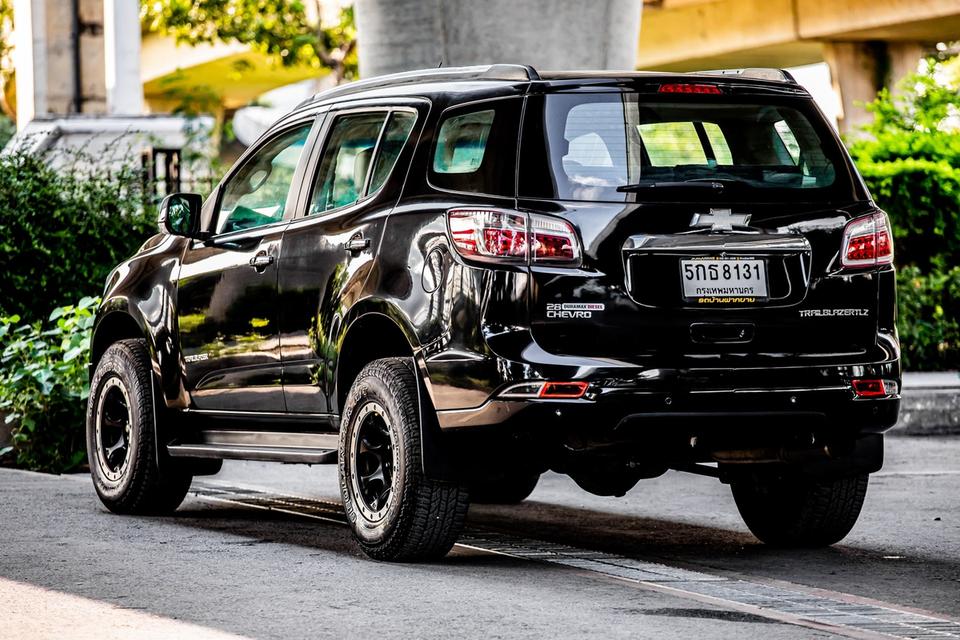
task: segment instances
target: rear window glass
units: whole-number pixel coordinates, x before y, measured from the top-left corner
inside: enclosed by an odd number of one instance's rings
[[[801,190],[805,196],[822,197],[839,189],[837,167],[843,161],[835,142],[815,113],[808,117],[805,105],[795,104],[677,98],[666,99],[626,92],[606,94],[555,94],[530,99],[520,162],[520,195],[571,200],[625,201],[654,195],[652,186],[670,186],[671,195],[676,198],[679,183],[721,182],[727,194],[758,190],[769,196],[794,197],[789,195]]]
[[[430,164],[429,179],[433,186],[446,190],[514,197],[516,153],[519,130],[519,120],[522,100],[518,98],[507,98],[479,102],[448,110],[444,113],[438,126]]]

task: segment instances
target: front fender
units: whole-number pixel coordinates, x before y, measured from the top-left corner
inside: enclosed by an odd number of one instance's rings
[[[180,259],[186,240],[172,236],[162,236],[145,244],[141,252],[118,266],[108,278],[102,302],[95,319],[92,336],[91,369],[96,366],[99,358],[109,345],[119,339],[138,337],[146,340],[152,363],[152,367],[166,406],[170,408],[185,408],[188,404],[188,397],[183,385],[183,366],[177,333],[176,290],[180,266]]]

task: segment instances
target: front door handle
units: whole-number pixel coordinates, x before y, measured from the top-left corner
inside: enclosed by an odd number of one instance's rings
[[[366,249],[370,246],[370,240],[358,234],[357,234],[348,241],[345,246],[347,251],[351,253],[357,253]]]
[[[257,271],[262,273],[265,269],[275,261],[275,257],[272,255],[268,255],[263,250],[250,259],[249,264],[257,270]]]

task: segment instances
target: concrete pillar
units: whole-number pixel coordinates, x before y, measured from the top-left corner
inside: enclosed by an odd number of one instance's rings
[[[138,0],[104,0],[104,32],[105,86],[108,112],[112,114],[137,115],[143,113],[144,103],[140,66],[140,47],[141,37]]]
[[[81,71],[81,97],[82,105],[80,112],[84,113],[103,114],[107,112],[105,65],[104,18],[104,0],[79,0],[79,23],[80,37],[79,56]],[[69,4],[75,0],[50,0],[59,4]]]
[[[873,101],[878,91],[885,87],[893,89],[909,74],[915,72],[921,59],[928,49],[925,45],[915,42],[885,42],[872,41],[868,42],[824,42],[824,57],[830,68],[834,89],[840,97],[841,109],[839,128],[842,134],[855,135],[860,128],[872,121],[872,116],[860,105]]]
[[[920,43],[916,42],[887,42],[888,70],[887,86],[897,90],[899,84],[909,74],[917,72],[920,60],[933,48]]]
[[[16,45],[15,58],[16,69],[18,126],[23,127],[34,117],[49,114],[61,115],[78,112],[89,113],[104,113],[106,108],[103,65],[102,0],[50,0],[14,0],[14,12]]]
[[[46,111],[46,90],[38,91],[38,88],[46,86],[46,48],[43,44],[45,37],[44,0],[14,0],[14,22],[16,26],[14,33],[14,58],[17,99],[16,103],[18,128],[22,128],[33,119],[35,115]]]
[[[882,59],[882,47],[881,43],[861,42],[829,42],[824,44],[824,57],[829,66],[834,90],[840,98],[841,111],[838,117],[839,131],[843,134],[854,134],[861,127],[872,121],[872,117],[861,105],[875,99],[877,93],[884,84],[885,69]]]
[[[419,68],[450,66],[499,63],[525,63],[541,69],[635,69],[642,0],[357,0],[355,7],[359,41],[358,48],[361,78]]]

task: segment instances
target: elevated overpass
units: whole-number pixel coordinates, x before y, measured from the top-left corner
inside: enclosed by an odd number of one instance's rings
[[[644,0],[637,61],[638,68],[687,71],[697,69],[763,66],[789,67],[827,61],[843,107],[840,122],[841,130],[849,131],[868,120],[868,114],[856,104],[872,100],[879,88],[893,85],[907,73],[916,69],[919,59],[939,42],[960,41],[960,0]]]

